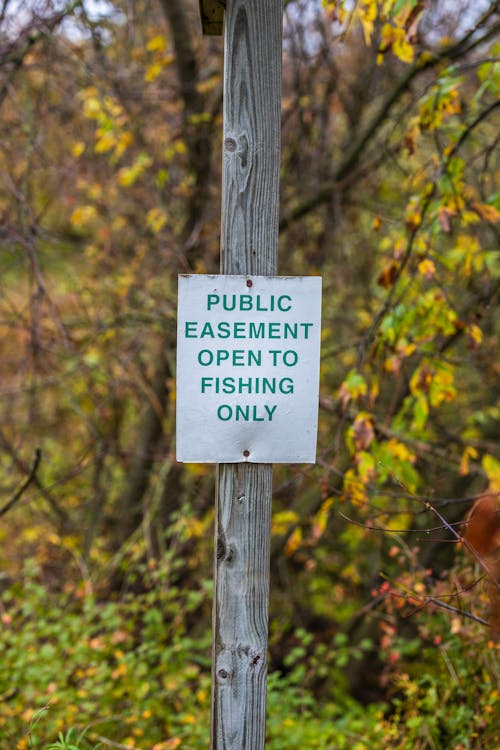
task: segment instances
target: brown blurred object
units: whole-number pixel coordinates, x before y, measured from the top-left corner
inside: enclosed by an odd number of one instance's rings
[[[464,540],[469,548],[475,552],[480,558],[488,572],[488,582],[487,587],[491,610],[490,616],[492,635],[500,640],[500,506],[498,494],[487,494],[477,498],[465,521],[465,527]]]

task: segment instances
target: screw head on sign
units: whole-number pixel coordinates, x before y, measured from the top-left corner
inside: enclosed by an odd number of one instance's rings
[[[248,288],[249,286],[249,288],[253,286],[253,283],[251,279],[247,279],[246,284]]]
[[[247,458],[248,457],[250,456],[250,451],[248,450],[244,450],[243,452],[243,456]]]

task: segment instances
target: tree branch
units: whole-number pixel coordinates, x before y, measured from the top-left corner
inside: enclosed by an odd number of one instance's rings
[[[184,130],[187,148],[188,167],[193,177],[193,190],[187,201],[186,217],[180,239],[186,249],[191,250],[196,243],[196,239],[199,234],[198,227],[205,209],[211,172],[210,168],[213,150],[212,143],[215,118],[208,113],[206,97],[199,92],[198,85],[200,78],[200,64],[196,55],[185,6],[184,0],[159,0],[171,32],[175,53],[176,67],[183,107]]]
[[[419,58],[412,64],[385,99],[358,139],[347,152],[335,171],[331,182],[321,187],[316,194],[302,202],[287,215],[283,217],[280,223],[280,231],[286,230],[291,224],[330,200],[334,191],[339,187],[339,183],[346,179],[358,163],[365,149],[387,119],[393,107],[410,87],[413,80],[438,63],[447,60],[452,61],[466,54],[495,36],[500,31],[500,21],[494,24],[481,36],[477,37],[473,36],[497,11],[498,4],[494,3],[492,7],[484,14],[475,26],[462,39],[439,52],[426,51],[420,54]]]
[[[31,483],[35,480],[37,471],[42,457],[41,449],[37,448],[35,452],[35,458],[28,476],[21,486],[13,496],[0,510],[0,517],[2,517],[18,502]]]
[[[23,66],[25,58],[31,50],[41,39],[46,37],[56,29],[68,15],[74,11],[76,7],[80,4],[80,0],[69,3],[67,7],[57,13],[45,18],[41,18],[33,17],[29,23],[19,34],[16,40],[10,44],[0,49],[0,70],[7,67],[7,74],[0,88],[0,106],[7,92],[10,81],[17,71]]]

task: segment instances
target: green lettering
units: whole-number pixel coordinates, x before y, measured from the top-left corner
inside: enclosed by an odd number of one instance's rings
[[[197,358],[200,365],[204,366],[208,366],[212,364],[213,360],[213,353],[209,350],[200,350]]]
[[[233,411],[231,406],[227,405],[220,405],[217,410],[217,416],[219,420],[223,421],[227,421],[231,419],[233,415]]]
[[[213,338],[215,337],[212,325],[208,322],[205,322],[202,331],[200,335],[200,338],[208,337]]]
[[[222,321],[217,324],[218,337],[225,339],[231,337],[231,332],[230,323],[226,321]]]
[[[234,323],[233,332],[234,338],[244,338],[246,337],[245,330],[245,323],[243,322],[236,322]]]
[[[250,416],[249,411],[249,407],[248,405],[244,407],[237,405],[236,408],[235,413],[235,417],[236,421],[240,421],[240,416],[243,421],[249,421]]]
[[[234,393],[236,388],[235,383],[235,379],[232,377],[224,377],[222,383],[223,381],[223,387],[222,389],[223,393],[228,394],[232,394]]]
[[[285,377],[280,380],[279,385],[279,389],[281,393],[286,394],[294,393],[294,382],[292,378]]]
[[[265,338],[265,324],[262,322],[257,324],[253,322],[249,322],[249,338],[254,339],[261,338]]]
[[[290,338],[297,339],[298,335],[298,324],[296,323],[292,324],[288,323],[284,323],[284,337],[285,339]]]
[[[186,322],[185,327],[185,337],[188,338],[197,338],[196,328],[197,326],[197,322]],[[194,333],[192,330],[194,326]]]
[[[272,322],[268,324],[268,337],[274,339],[280,338],[280,323],[278,322]]]
[[[243,393],[245,389],[246,389],[248,393],[252,393],[252,378],[247,378],[245,381],[243,378],[239,378],[238,385],[238,393]]]
[[[277,305],[278,309],[283,312],[288,311],[292,308],[290,303],[288,306],[284,306],[283,300],[287,300],[291,303],[291,297],[288,295],[283,295],[278,298]]]
[[[272,421],[273,415],[277,408],[277,405],[272,406],[274,407],[269,407],[266,405],[264,405],[264,408],[268,415],[269,421]]]
[[[248,354],[248,364],[250,367],[253,363],[254,364],[258,366],[261,366],[262,354],[261,350],[254,351],[249,349]]]
[[[300,323],[304,330],[304,339],[308,339],[309,328],[310,328],[314,325],[311,323]]]
[[[212,388],[213,384],[213,378],[211,377],[202,377],[201,382],[201,393],[204,394],[207,388]]]

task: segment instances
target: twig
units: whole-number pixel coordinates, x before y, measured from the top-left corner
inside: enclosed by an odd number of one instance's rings
[[[285,231],[293,223],[331,199],[333,193],[341,181],[345,179],[352,174],[368,144],[373,142],[374,137],[387,119],[393,107],[409,89],[412,82],[429,68],[448,60],[453,61],[466,54],[495,36],[499,29],[499,24],[495,23],[485,29],[483,34],[475,33],[495,14],[497,3],[494,4],[484,13],[475,25],[463,38],[443,49],[436,51],[426,50],[408,69],[389,94],[352,147],[346,151],[345,155],[334,174],[331,181],[321,186],[316,194],[306,199],[280,219],[280,232]]]
[[[429,533],[449,528],[449,526],[455,526],[462,525],[462,521],[449,524],[443,524],[439,526],[427,528],[404,528],[398,529],[388,528],[384,526],[377,526],[370,523],[358,521],[352,518],[340,511],[337,513],[345,520],[368,531],[374,531],[395,534],[405,534],[410,532],[417,533]],[[458,543],[456,539],[450,540],[434,539],[433,537],[432,542],[443,541]],[[405,514],[410,514],[410,511],[391,511],[390,513]],[[389,512],[381,510],[378,515],[388,515]]]
[[[494,579],[488,567],[484,562],[473,546],[469,543],[465,537],[461,535],[454,529],[431,503],[425,500],[424,505],[425,508],[435,514],[447,529],[455,538],[457,541],[462,543],[479,564],[491,581],[494,586],[500,590],[500,583]]]
[[[35,458],[29,474],[28,476],[21,486],[13,496],[0,510],[0,517],[4,516],[15,504],[22,496],[31,483],[35,480],[37,471],[41,460],[42,454],[41,449],[37,448],[35,452]]]
[[[432,604],[438,607],[440,607],[460,616],[470,619],[480,624],[485,626],[490,627],[490,623],[482,618],[466,610],[462,610],[432,596],[425,596],[425,603],[422,608],[427,604]]]

